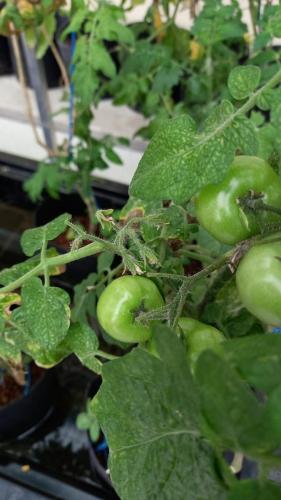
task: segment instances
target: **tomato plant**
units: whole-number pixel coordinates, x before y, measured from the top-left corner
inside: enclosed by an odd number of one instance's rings
[[[154,283],[149,279],[139,276],[123,276],[110,283],[102,293],[97,304],[97,316],[101,325],[107,333],[117,340],[125,342],[131,342],[133,343],[146,341],[151,335],[151,328],[136,321],[137,315],[141,312],[147,312],[154,309],[160,308],[164,303],[162,296]]]
[[[186,113],[162,122],[145,151],[130,184],[128,204],[117,215],[112,209],[95,211],[98,231],[90,235],[65,213],[48,224],[24,232],[21,243],[26,260],[0,272],[0,357],[5,366],[21,366],[24,356],[29,356],[40,366],[49,367],[57,364],[70,354],[75,354],[82,364],[102,377],[101,387],[80,421],[80,427],[93,429],[94,438],[101,427],[109,447],[109,466],[112,482],[121,500],[136,500],[148,498],[226,500],[237,498],[264,498],[268,491],[275,500],[280,499],[280,486],[268,480],[269,469],[280,468],[281,337],[270,332],[272,325],[280,325],[280,170],[281,161],[280,122],[281,72],[274,50],[269,50],[273,37],[280,37],[280,6],[268,5],[259,12],[259,6],[252,2],[251,18],[257,27],[247,64],[235,66],[224,80],[224,98],[217,103],[211,97],[214,78],[214,53],[228,53],[228,40],[244,35],[237,2],[226,5],[209,0],[196,20],[192,35],[205,49],[195,65],[203,58],[208,74],[208,105],[197,118]],[[87,136],[91,112],[87,113],[96,79],[113,71],[109,58],[89,58],[92,43],[102,55],[106,41],[124,40],[124,50],[134,54],[135,46],[122,20],[120,9],[101,2],[96,10],[80,9],[71,29],[84,32],[76,60],[81,73],[76,75],[83,111],[87,116]],[[53,276],[62,272],[70,262],[96,255],[97,267],[75,288],[73,302],[66,291],[54,284]],[[160,45],[149,60],[155,79],[160,69],[153,58],[166,52],[160,14],[153,9],[155,43]],[[60,255],[49,246],[50,242],[70,228],[75,238],[70,251]],[[245,457],[257,462],[257,477],[247,482],[238,478]],[[82,142],[82,151],[78,145],[77,158],[84,159],[89,174],[92,159],[104,158],[98,146],[89,159]],[[172,93],[170,66],[166,65],[160,79],[168,80],[168,92],[163,92],[166,108]],[[170,3],[162,2],[171,27],[174,21]],[[109,337],[127,342],[126,349],[112,347]],[[145,104],[156,110],[158,102],[153,94]],[[225,450],[230,451],[234,459],[230,465],[225,458]],[[151,337],[154,345],[154,353],[145,347]],[[131,89],[136,79],[130,76],[128,83]]]

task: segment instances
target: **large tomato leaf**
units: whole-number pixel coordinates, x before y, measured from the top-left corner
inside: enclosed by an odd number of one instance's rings
[[[206,121],[202,131],[198,131],[193,120],[187,115],[178,117],[165,123],[155,134],[140,162],[130,186],[130,194],[144,200],[171,199],[179,203],[188,200],[206,184],[220,182],[234,158],[236,152],[247,154],[255,154],[257,150],[257,142],[253,125],[250,121],[245,118],[237,117],[233,105],[228,101],[224,101],[214,109]]]
[[[225,343],[224,347],[224,354],[227,361],[232,367],[237,369],[242,376],[247,380],[247,382],[258,389],[268,392],[270,392],[279,386],[281,378],[281,336],[274,334],[251,335],[247,337],[239,339],[233,339]]]
[[[200,357],[197,363],[196,374],[200,395],[203,414],[210,430],[214,433],[212,439],[223,447],[241,451],[249,455],[260,456],[279,449],[281,436],[281,421],[279,417],[281,408],[280,399],[280,385],[265,401],[257,396],[250,386],[240,375],[238,366],[237,371],[219,356],[210,351],[205,351]]]
[[[97,415],[109,445],[110,451],[110,470],[113,483],[122,500],[158,499],[163,498],[168,500],[192,498],[208,500],[220,500],[226,498],[226,490],[217,473],[215,465],[215,455],[207,442],[203,440],[199,429],[200,413],[196,389],[186,360],[185,351],[178,339],[169,329],[161,327],[156,336],[161,360],[149,354],[139,347],[127,355],[104,366],[102,386],[92,405],[93,411]]]

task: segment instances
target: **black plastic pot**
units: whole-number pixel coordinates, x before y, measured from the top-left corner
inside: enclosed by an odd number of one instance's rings
[[[3,36],[0,36],[0,76],[12,74],[13,71],[12,66],[12,61],[7,38]]]
[[[15,401],[0,409],[0,442],[14,439],[28,432],[36,430],[45,419],[53,411],[57,389],[57,378],[55,369],[51,369],[44,372],[42,376],[33,385],[28,395],[24,396],[20,399]]]

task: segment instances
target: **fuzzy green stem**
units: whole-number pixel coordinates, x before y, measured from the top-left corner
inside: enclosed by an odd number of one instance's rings
[[[202,254],[198,252],[187,250],[184,249],[181,253],[183,255],[191,259],[202,262],[211,263],[212,263],[214,259],[210,256],[202,253]]]
[[[87,287],[87,291],[91,291],[99,289],[104,283],[108,283],[109,281],[110,280],[124,268],[123,263],[120,264],[110,271],[100,280],[99,281],[97,285],[94,285]]]
[[[201,271],[192,276],[187,277],[187,279],[182,284],[179,293],[180,298],[178,303],[174,314],[170,321],[172,327],[176,327],[176,326],[181,315],[185,304],[187,295],[189,292],[193,284],[197,281],[207,276],[216,270],[226,265],[230,257],[233,253],[233,250],[225,254],[219,258],[213,263],[209,265]]]
[[[40,263],[32,269],[19,278],[8,285],[0,288],[1,293],[10,292],[18,288],[27,280],[34,276],[38,276],[44,272],[44,266],[48,267],[47,268],[59,266],[99,253],[104,250],[109,249],[105,241],[104,244],[100,242],[95,242],[87,245],[77,250],[69,252],[65,254],[52,257],[46,259],[44,264]]]
[[[41,251],[41,256],[40,263],[42,264],[44,272],[44,286],[47,287],[50,285],[49,274],[48,270],[48,266],[46,264],[46,254],[48,243],[46,236],[44,236],[43,243]]]
[[[208,142],[219,133],[229,126],[239,115],[244,115],[253,108],[258,98],[262,93],[280,83],[281,79],[281,69],[276,72],[276,73],[264,86],[260,88],[254,93],[252,95],[244,105],[237,109],[238,110],[223,121],[215,130],[204,136],[201,142],[196,144],[196,147],[201,146]]]

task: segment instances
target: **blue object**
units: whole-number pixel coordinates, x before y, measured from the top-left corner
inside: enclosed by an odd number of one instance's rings
[[[24,396],[28,396],[30,392],[32,380],[31,367],[32,366],[28,365],[27,370],[25,376],[25,384],[23,390],[23,394]]]
[[[74,65],[73,61],[76,45],[76,33],[72,32],[71,34],[70,55],[70,79],[69,98],[69,102],[68,125],[68,150],[69,158],[73,157],[72,156],[72,142],[73,138],[74,120],[74,94],[75,90],[73,80],[73,76],[75,68],[75,63]]]
[[[276,327],[272,328],[272,333],[279,334],[281,333],[281,327]]]
[[[103,441],[96,447],[96,451],[103,451],[108,450],[108,446],[104,438]]]

